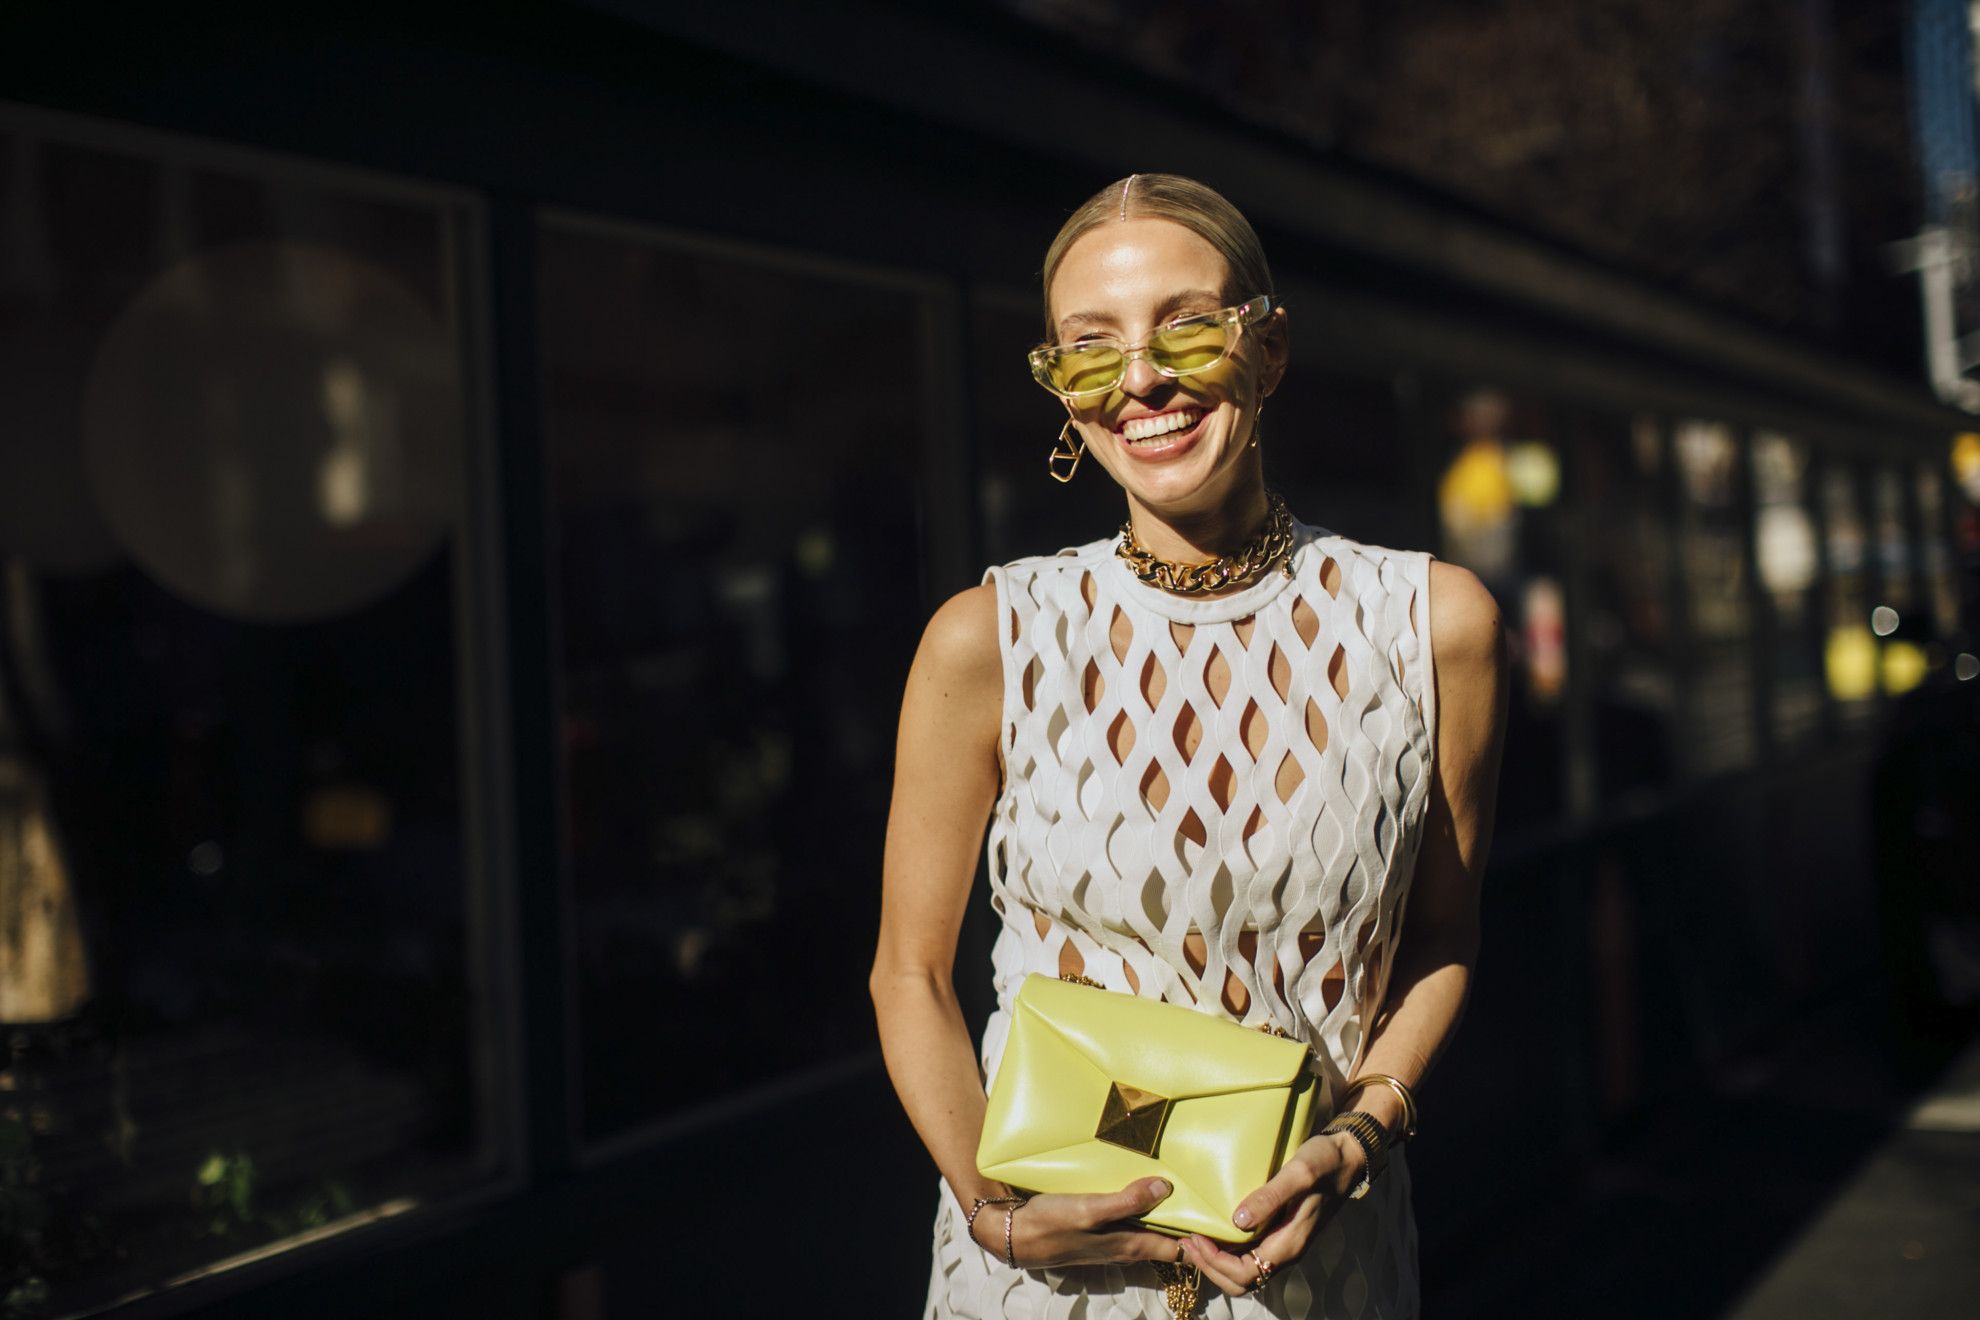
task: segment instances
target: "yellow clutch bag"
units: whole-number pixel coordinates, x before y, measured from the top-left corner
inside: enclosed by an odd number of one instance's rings
[[[1146,1227],[1180,1236],[1194,1231],[1231,1243],[1249,1238],[1230,1219],[1241,1199],[1269,1179],[1311,1130],[1314,1082],[1303,1045],[1188,1009],[1034,974],[1021,985],[1001,1062],[990,1092],[977,1161],[981,1174],[1029,1192],[1096,1193],[1116,1192],[1138,1177],[1160,1176],[1172,1184],[1173,1193],[1141,1220]]]

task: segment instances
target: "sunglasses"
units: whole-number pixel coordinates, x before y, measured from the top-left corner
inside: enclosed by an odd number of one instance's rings
[[[1064,398],[1086,397],[1112,390],[1124,379],[1130,360],[1141,355],[1159,374],[1173,379],[1213,367],[1230,355],[1244,328],[1257,324],[1272,312],[1272,298],[1262,294],[1240,305],[1170,320],[1140,344],[1130,345],[1112,336],[1090,336],[1070,343],[1041,346],[1030,351],[1028,359],[1033,377],[1046,389]]]

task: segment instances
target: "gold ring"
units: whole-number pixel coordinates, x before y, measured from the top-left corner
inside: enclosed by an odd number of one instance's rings
[[[1262,1291],[1269,1282],[1275,1267],[1271,1262],[1255,1251],[1246,1253],[1244,1258],[1252,1262],[1259,1276],[1248,1286],[1248,1290],[1253,1292]]]

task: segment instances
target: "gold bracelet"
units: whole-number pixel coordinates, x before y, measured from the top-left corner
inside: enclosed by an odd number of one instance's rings
[[[1410,1088],[1398,1078],[1385,1074],[1371,1073],[1362,1075],[1349,1083],[1343,1095],[1343,1103],[1360,1090],[1370,1085],[1379,1084],[1386,1085],[1396,1094],[1403,1108],[1401,1131],[1396,1139],[1397,1145],[1413,1139],[1417,1132],[1417,1106]]]

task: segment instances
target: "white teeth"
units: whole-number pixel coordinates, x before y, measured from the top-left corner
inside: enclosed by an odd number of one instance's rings
[[[1124,424],[1122,431],[1123,438],[1130,443],[1142,442],[1176,431],[1187,429],[1195,425],[1200,418],[1201,413],[1193,409],[1184,409],[1154,416],[1133,419]]]

